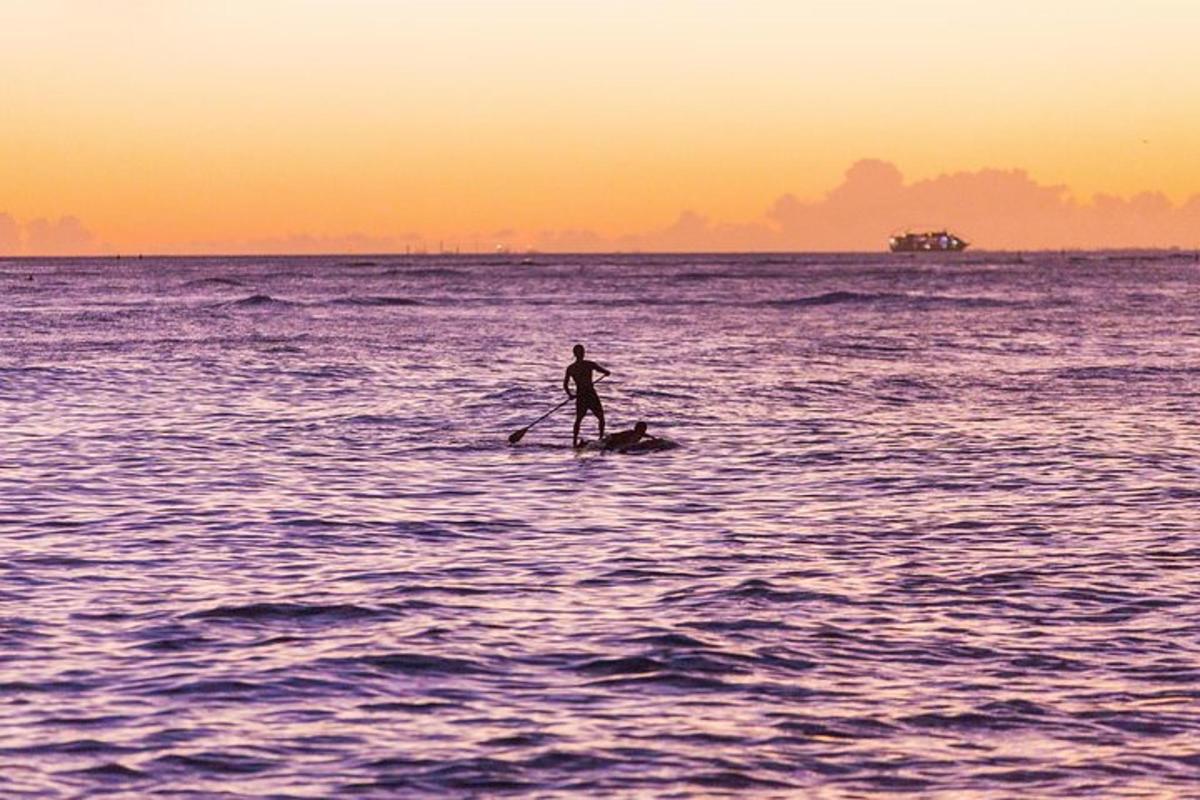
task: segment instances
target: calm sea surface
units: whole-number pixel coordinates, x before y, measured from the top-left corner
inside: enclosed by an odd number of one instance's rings
[[[895,793],[948,798],[1200,796],[1200,265],[1191,254],[975,255],[931,260],[878,256],[427,257],[0,261],[0,798],[540,796],[852,798]],[[562,372],[577,340],[614,375],[600,386],[613,430],[641,419],[680,447],[636,456],[572,451],[566,408],[510,448],[505,438],[560,401]]]

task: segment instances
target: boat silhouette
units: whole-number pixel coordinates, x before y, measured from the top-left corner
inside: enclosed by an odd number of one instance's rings
[[[919,233],[908,232],[890,237],[889,246],[891,252],[960,252],[968,247],[969,243],[946,230]]]

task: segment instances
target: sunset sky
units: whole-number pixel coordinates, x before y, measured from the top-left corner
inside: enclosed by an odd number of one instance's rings
[[[229,0],[1,0],[0,5],[0,252],[245,252],[513,246],[552,249],[738,249],[882,247],[886,232],[912,225],[951,225],[979,246],[1014,247],[1200,243],[1200,130],[1200,4],[1192,0],[1007,0],[1003,2],[735,0]],[[847,217],[859,226],[840,237],[823,230]],[[877,185],[894,191],[888,204],[872,200]]]

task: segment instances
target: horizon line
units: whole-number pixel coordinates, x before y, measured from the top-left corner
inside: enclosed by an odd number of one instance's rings
[[[216,253],[193,252],[118,254],[114,253],[74,254],[0,255],[0,261],[89,260],[110,260],[115,261],[176,258],[201,259],[250,258],[419,258],[452,257],[458,258],[556,256],[676,256],[761,255],[793,256],[800,255],[876,255],[908,260],[916,259],[961,261],[976,254],[999,255],[1051,254],[1144,253],[1189,253],[1200,257],[1200,246],[1167,245],[1160,247],[1043,248],[1003,249],[971,248],[969,253],[913,252],[896,253],[886,250],[637,250],[527,250],[496,252],[481,251],[461,252],[450,251],[410,252],[388,251],[371,252],[353,251],[336,251],[312,253],[298,252],[232,252]]]

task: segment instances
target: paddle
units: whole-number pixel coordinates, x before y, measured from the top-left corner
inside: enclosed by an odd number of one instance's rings
[[[573,400],[575,397],[569,397],[548,411],[529,425],[510,434],[508,440],[510,444],[515,444],[519,442],[530,429]],[[608,375],[602,375],[593,383],[598,383],[604,379]]]

